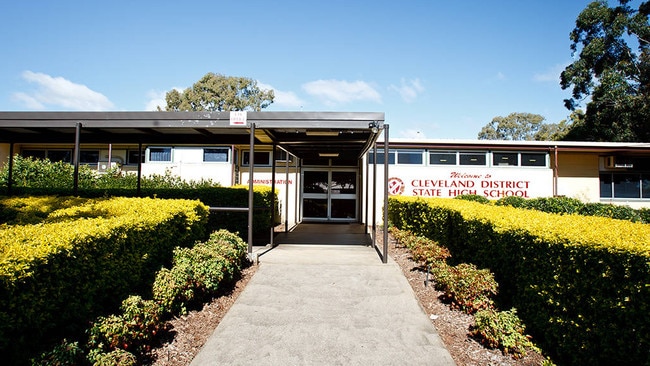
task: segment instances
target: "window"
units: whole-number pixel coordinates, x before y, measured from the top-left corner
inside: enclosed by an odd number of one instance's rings
[[[22,156],[28,158],[26,157],[30,157],[34,159],[45,159],[46,157],[46,150],[40,150],[31,149],[27,150],[23,150],[22,152]]]
[[[80,153],[80,158],[79,160],[81,164],[97,164],[99,161],[99,150],[81,150]]]
[[[457,160],[457,156],[456,152],[429,152],[429,163],[432,165],[456,165]]]
[[[518,157],[519,153],[506,153],[494,152],[492,155],[493,159],[492,163],[494,167],[495,166],[519,166]]]
[[[203,162],[229,162],[229,154],[230,148],[203,148]]]
[[[524,166],[528,166],[545,167],[546,165],[546,154],[544,153],[521,153],[521,165]]]
[[[267,151],[262,151],[260,152],[254,152],[254,166],[271,166],[271,152]],[[244,151],[242,155],[242,166],[249,166],[250,163],[249,159],[250,155],[250,151]]]
[[[286,151],[279,149],[276,152],[276,163],[279,162],[285,162],[288,160],[290,163],[293,162],[293,156],[289,154]]]
[[[398,164],[404,164],[423,165],[423,150],[397,150],[397,158]]]
[[[384,153],[384,151],[379,151],[378,149],[377,156],[377,164],[384,164],[385,160]],[[388,162],[389,160],[389,165],[394,165],[395,163],[395,158],[396,152],[394,151],[389,151],[389,157]],[[369,153],[369,162],[370,164],[374,164],[374,151]]]
[[[613,178],[614,194],[614,198],[640,198],[640,176],[637,174],[614,174]]]
[[[650,199],[650,174],[620,173],[600,173],[600,198],[640,199]]]
[[[149,148],[149,161],[156,162],[171,162],[172,160],[171,154],[171,150],[170,146],[165,148]]]
[[[50,161],[55,162],[63,162],[72,163],[72,151],[70,150],[48,150],[47,153],[47,157]]]
[[[135,165],[139,163],[144,163],[144,154],[140,154],[140,150],[128,150],[127,155],[127,164]]]
[[[460,165],[464,165],[485,166],[486,164],[486,154],[484,153],[477,153],[461,152],[460,155]]]
[[[610,174],[601,174],[600,177],[600,197],[603,198],[612,198],[613,196],[612,179],[612,175]]]

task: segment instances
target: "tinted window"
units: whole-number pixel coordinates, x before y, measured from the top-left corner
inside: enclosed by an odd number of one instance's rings
[[[429,158],[430,164],[435,165],[456,165],[456,153],[438,153],[432,152],[429,154]]]
[[[461,151],[460,156],[460,165],[486,165],[486,157],[485,153],[462,153]]]
[[[521,156],[521,165],[524,166],[546,166],[546,154],[542,153],[522,153]]]
[[[492,154],[493,158],[493,166],[518,166],[518,153],[500,153],[496,152]]]

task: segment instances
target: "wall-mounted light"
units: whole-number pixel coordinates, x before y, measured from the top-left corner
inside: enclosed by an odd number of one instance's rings
[[[371,129],[372,133],[377,133],[379,125],[377,121],[374,121],[369,123],[368,127]]]
[[[339,153],[319,153],[319,157],[323,157],[334,158],[339,156]]]

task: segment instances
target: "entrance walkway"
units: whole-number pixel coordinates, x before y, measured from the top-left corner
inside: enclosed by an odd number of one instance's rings
[[[191,364],[193,366],[218,365],[455,365],[427,316],[419,305],[410,286],[396,263],[382,264],[374,248],[360,245],[300,245],[282,244],[259,257],[259,269]]]
[[[300,223],[291,231],[287,233],[281,233],[276,236],[274,240],[275,244],[316,244],[339,245],[371,245],[371,239],[369,235],[365,233],[365,226],[358,223]]]

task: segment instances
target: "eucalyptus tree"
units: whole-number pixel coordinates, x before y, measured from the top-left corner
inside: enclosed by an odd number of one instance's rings
[[[209,72],[190,87],[182,91],[174,89],[166,93],[166,111],[242,111],[246,110],[259,111],[273,103],[274,90],[261,90],[256,81],[250,78],[226,76]]]
[[[584,120],[567,136],[573,139],[600,141],[650,141],[650,26],[648,22],[650,3],[645,1],[618,0],[618,5],[610,7],[606,0],[592,1],[577,17],[576,26],[570,34],[571,44],[574,60],[561,74],[561,88],[572,90],[572,98],[565,100],[565,106],[570,110],[574,110],[583,103],[587,103]],[[638,7],[633,7],[631,3],[638,3]]]

